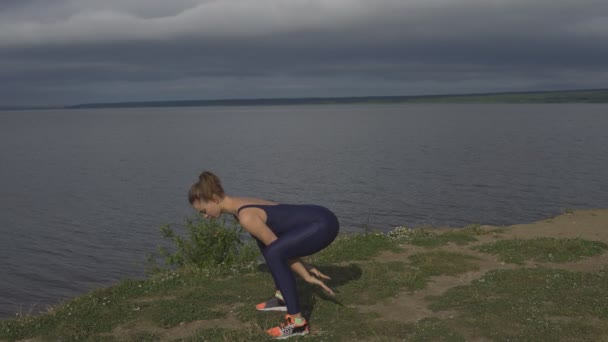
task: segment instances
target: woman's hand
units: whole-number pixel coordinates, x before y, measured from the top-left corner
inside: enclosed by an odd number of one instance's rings
[[[318,285],[330,295],[333,296],[335,295],[334,291],[330,288],[321,280],[318,278],[327,279],[331,279],[330,277],[322,273],[318,270],[315,268],[310,266],[306,268],[309,273],[309,277],[308,277],[304,280],[311,284]]]
[[[329,280],[331,279],[330,277],[322,273],[314,267],[309,267],[308,270],[309,273],[319,278],[321,278]]]

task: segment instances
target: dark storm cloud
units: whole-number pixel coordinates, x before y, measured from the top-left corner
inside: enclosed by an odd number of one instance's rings
[[[7,90],[0,92],[0,103],[67,103],[97,101],[240,97],[385,95],[481,91],[605,87],[608,80],[608,2],[593,0],[568,1],[478,0],[308,0],[251,0],[179,1],[93,0],[41,2],[31,1],[5,2],[0,9],[0,85]]]

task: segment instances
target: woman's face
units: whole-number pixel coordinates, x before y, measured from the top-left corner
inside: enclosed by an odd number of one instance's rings
[[[198,211],[207,219],[211,218],[216,220],[221,214],[221,208],[218,202],[214,200],[209,201],[199,200],[195,200],[192,205],[194,209]]]

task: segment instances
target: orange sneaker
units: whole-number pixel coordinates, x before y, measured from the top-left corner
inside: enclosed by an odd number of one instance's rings
[[[276,327],[271,328],[266,331],[273,339],[284,339],[295,336],[305,335],[309,333],[308,325],[305,319],[301,318],[302,324],[296,324],[296,319],[288,313],[285,317],[285,322]]]

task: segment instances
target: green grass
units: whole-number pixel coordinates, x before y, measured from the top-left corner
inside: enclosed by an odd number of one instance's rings
[[[12,340],[35,337],[51,340],[78,341],[85,339],[114,340],[109,333],[119,325],[131,325],[140,322],[166,329],[177,327],[184,322],[228,317],[229,307],[235,306],[235,317],[249,326],[251,331],[239,329],[235,331],[217,328],[198,332],[195,336],[211,340],[265,340],[264,330],[278,323],[281,315],[256,312],[253,308],[256,303],[271,295],[274,285],[270,276],[264,268],[252,273],[237,275],[226,274],[220,277],[215,273],[193,268],[184,268],[179,270],[160,273],[147,280],[126,280],[112,287],[91,292],[56,308],[48,314],[22,317],[0,322],[0,339]],[[371,315],[358,312],[352,305],[365,305],[389,301],[402,290],[424,288],[432,275],[460,273],[475,268],[470,257],[454,253],[432,252],[414,255],[408,261],[381,262],[370,259],[380,252],[387,250],[397,251],[396,242],[379,233],[342,237],[332,247],[317,257],[320,270],[333,278],[326,283],[337,291],[336,297],[328,297],[318,288],[298,280],[302,312],[316,323],[328,340],[352,338],[390,338],[395,331],[413,336],[450,336],[453,332],[444,329],[436,322],[420,325],[406,325],[395,322],[390,324],[375,321]],[[154,340],[160,337],[151,332],[134,331],[132,335],[121,337],[128,340]],[[354,262],[344,265],[349,249]]]
[[[408,332],[408,341],[433,341],[456,342],[464,342],[467,340],[451,328],[442,320],[434,318],[427,318],[429,319],[424,319],[417,323],[408,325],[413,328]]]
[[[392,297],[398,294],[401,289],[407,282],[409,273],[404,262],[392,262],[386,263],[372,262],[356,266],[361,268],[361,276],[348,282],[343,286],[339,288],[340,292],[336,298],[342,302],[348,302],[354,304],[372,304],[384,299]]]
[[[401,250],[396,242],[384,234],[378,233],[368,233],[366,234],[351,234],[339,236],[338,239],[327,248],[316,254],[309,259],[311,262],[323,264],[359,260],[367,260],[377,255],[382,251],[390,250],[396,252]]]
[[[443,246],[451,243],[462,246],[478,240],[475,236],[493,233],[501,233],[502,229],[484,230],[478,225],[473,225],[459,229],[442,230],[438,229],[431,229],[423,227],[419,228],[415,228],[399,227],[388,234],[391,239],[402,243],[406,243],[418,246],[422,246],[430,248]]]
[[[390,341],[395,340],[397,336],[409,337],[414,341],[425,341],[424,337],[433,336],[450,341],[465,341],[462,337],[446,327],[439,321],[422,322],[418,324],[406,324],[395,321],[376,320],[378,316],[372,313],[361,313],[352,305],[365,305],[389,302],[404,289],[422,288],[430,280],[430,276],[446,273],[452,274],[473,268],[460,265],[455,271],[452,266],[461,262],[455,261],[442,268],[428,264],[432,260],[458,260],[462,256],[455,253],[436,254],[432,252],[417,256],[413,265],[403,262],[380,262],[374,261],[344,265],[331,265],[321,266],[322,271],[332,276],[328,284],[338,291],[336,296],[332,298],[327,296],[320,290],[299,282],[298,287],[303,314],[311,319],[314,328],[320,330],[321,334],[318,339],[328,341],[349,341],[355,339]],[[279,322],[280,314],[271,315],[254,311],[250,305],[237,308],[237,316],[241,321],[250,322],[259,327],[269,327]],[[201,333],[201,336],[210,339],[218,330]],[[264,335],[256,337],[248,336],[250,340],[263,339]]]
[[[138,332],[140,333],[134,333],[126,340],[129,342],[141,342],[156,341],[160,341],[161,339],[159,335],[152,333],[142,332]],[[107,341],[117,341],[117,339],[112,337],[108,337]]]
[[[183,339],[176,339],[175,341],[185,342],[206,341],[214,341],[237,342],[260,341],[266,341],[268,340],[262,331],[256,330],[247,330],[243,329],[239,330],[220,328],[203,329],[192,337]],[[299,340],[293,338],[290,340]]]
[[[294,338],[289,341],[317,340],[322,341],[461,341],[482,339],[496,341],[595,341],[608,334],[608,268],[593,274],[543,268],[490,271],[470,284],[451,288],[442,295],[428,298],[429,307],[439,313],[449,309],[450,319],[428,317],[416,322],[402,322],[398,312],[393,316],[386,316],[377,311],[364,310],[369,304],[378,309],[397,301],[407,301],[414,291],[423,291],[435,276],[454,276],[479,269],[478,258],[470,255],[434,249],[390,261],[376,257],[383,251],[404,252],[398,246],[404,242],[394,235],[372,234],[342,236],[329,248],[310,259],[326,274],[333,278],[326,283],[336,291],[336,297],[329,297],[323,291],[298,279],[298,289],[302,312],[310,320],[313,337]],[[45,314],[19,317],[0,322],[0,341],[33,338],[56,341],[155,341],[159,340],[192,341],[267,341],[264,330],[277,325],[284,313],[258,312],[253,306],[271,295],[274,289],[272,278],[265,267],[256,267],[253,271],[238,274],[183,266],[179,270],[161,272],[145,280],[126,280],[112,287],[93,291],[57,307]],[[505,255],[524,255],[522,261],[552,253],[551,261],[564,260],[601,253],[607,248],[604,244],[581,240],[536,239],[527,241],[509,240],[480,247],[503,252],[513,249]],[[426,246],[442,246],[448,243],[463,243],[476,236],[493,232],[474,226],[459,231],[429,232],[407,231],[407,237]],[[192,328],[184,339],[172,333],[184,323],[219,319],[240,322],[232,327]],[[119,335],[114,335],[118,326],[124,327]],[[154,331],[145,330],[149,326],[157,327]]]
[[[595,341],[607,331],[608,323],[608,272],[605,270],[593,273],[573,272],[565,270],[542,268],[525,268],[513,270],[493,270],[471,284],[450,289],[442,296],[427,298],[433,303],[429,306],[434,310],[458,310],[459,314],[456,320],[461,329],[469,331],[473,336],[480,336],[496,341]]]
[[[348,302],[354,304],[370,304],[377,303],[383,300],[389,300],[404,289],[413,290],[425,288],[432,276],[445,275],[454,275],[478,269],[475,257],[457,253],[437,251],[417,254],[410,256],[408,263],[395,261],[389,262],[369,262],[358,264],[352,264],[342,269],[327,269],[328,274],[337,275],[327,284],[336,287],[339,291],[336,299],[342,302]],[[323,294],[318,290],[319,295]]]
[[[143,281],[127,280],[107,289],[98,290],[62,305],[48,314],[23,317],[19,319],[0,322],[0,338],[14,339],[41,336],[53,340],[81,340],[83,336],[88,336],[98,333],[109,332],[116,326],[136,319],[146,321],[164,328],[174,327],[181,322],[188,322],[201,319],[224,317],[226,313],[215,308],[253,298],[260,287],[272,289],[272,281],[262,273],[216,279],[201,272],[171,272],[166,275]],[[139,301],[143,298],[153,300]]]
[[[574,239],[560,239],[543,237],[539,238],[526,240],[518,239],[501,240],[491,243],[473,247],[473,249],[483,252],[498,255],[500,260],[511,263],[522,264],[528,260],[534,260],[540,262],[567,262],[579,260],[583,258],[602,254],[608,247],[605,243],[596,241],[590,241],[578,238]]]
[[[409,257],[411,266],[412,266],[420,270],[429,276],[444,275],[455,275],[473,270],[480,269],[475,262],[481,259],[473,256],[458,253],[441,251],[435,251],[416,254]]]
[[[94,291],[86,295],[79,297],[60,306],[43,315],[25,316],[15,320],[0,321],[0,338],[23,338],[41,335],[49,339],[79,340],[84,336],[88,336],[95,333],[108,332],[115,326],[126,322],[136,317],[135,306],[127,300],[150,293],[162,292],[176,287],[169,282],[173,282],[162,279],[158,281],[146,281],[126,280],[115,286]]]

